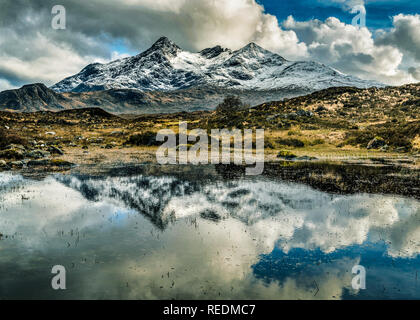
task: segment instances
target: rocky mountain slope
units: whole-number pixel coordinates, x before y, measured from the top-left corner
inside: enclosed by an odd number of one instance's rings
[[[6,111],[17,112],[56,111],[83,108],[92,108],[99,107],[109,112],[116,113],[144,114],[159,113],[169,113],[187,111],[212,110],[228,95],[235,95],[239,96],[250,105],[254,105],[269,101],[302,95],[305,91],[295,90],[265,90],[261,91],[226,89],[215,87],[192,88],[173,91],[148,91],[144,92],[134,89],[113,89],[101,91],[83,92],[70,92],[58,93],[42,84],[33,84],[17,89],[0,92],[0,110]]]
[[[355,77],[343,74],[325,65],[312,61],[293,62],[251,43],[239,50],[235,51],[218,46],[206,49],[198,53],[192,53],[183,50],[164,36],[158,40],[151,48],[138,55],[114,61],[107,64],[90,64],[79,73],[63,80],[51,88],[58,92],[75,92],[98,91],[112,89],[136,89],[147,92],[152,91],[173,91],[182,89],[202,87],[215,87],[229,89],[256,90],[274,90],[283,89],[303,91],[307,93],[330,87],[351,86],[362,88],[382,85],[375,82],[362,80]]]
[[[50,110],[54,111],[64,109],[66,105],[70,105],[70,101],[60,94],[48,88],[44,84],[38,83],[36,84],[26,85],[19,89],[0,92],[0,110],[9,111],[31,112],[35,111]]]

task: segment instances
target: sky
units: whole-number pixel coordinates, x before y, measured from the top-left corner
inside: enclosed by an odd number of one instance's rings
[[[29,83],[42,82],[49,86],[78,72],[90,63],[99,62],[104,63],[130,55],[135,55],[147,49],[161,36],[166,36],[186,50],[197,51],[217,45],[236,50],[252,41],[290,60],[314,60],[331,66],[342,72],[366,79],[379,81],[391,85],[399,85],[420,81],[420,0],[230,0],[60,0],[0,0],[0,90],[13,89]],[[56,15],[51,12],[53,7],[59,3],[65,8],[65,29],[53,29],[52,21]],[[353,19],[364,14],[365,25],[353,24]]]
[[[330,17],[335,17],[350,25],[354,16],[342,5],[347,1],[335,1],[305,0],[282,1],[276,0],[258,0],[257,2],[261,4],[265,7],[266,11],[276,16],[281,21],[285,20],[290,14],[297,20],[302,21],[314,19],[324,20]],[[392,21],[391,17],[401,13],[414,15],[412,14],[420,13],[420,1],[412,0],[396,0],[392,1],[375,0],[359,1],[362,5],[363,3],[366,10],[367,16],[366,24],[368,28],[372,30],[392,28]],[[351,0],[346,2],[352,6]],[[353,3],[357,3],[355,0]]]

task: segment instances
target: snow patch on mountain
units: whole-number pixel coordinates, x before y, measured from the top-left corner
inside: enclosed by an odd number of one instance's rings
[[[363,80],[344,74],[325,65],[312,61],[302,61],[296,62],[288,61],[281,56],[264,49],[254,43],[249,44],[240,50],[234,51],[217,46],[194,53],[183,50],[167,38],[162,37],[151,48],[136,56],[121,59],[105,64],[96,63],[87,66],[79,73],[63,80],[51,88],[59,92],[74,92],[97,91],[111,89],[137,89],[143,91],[170,91],[205,86],[212,86],[230,89],[259,90],[288,89],[297,89],[311,91],[340,86],[350,86],[365,88],[374,86],[383,87],[380,83]]]

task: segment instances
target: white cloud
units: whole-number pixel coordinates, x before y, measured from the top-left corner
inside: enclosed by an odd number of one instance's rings
[[[396,85],[409,82],[414,82],[415,80],[408,72],[400,69],[402,63],[405,55],[397,47],[387,43],[376,43],[372,34],[367,28],[361,28],[343,23],[338,18],[329,18],[324,21],[314,20],[298,22],[291,16],[282,24],[286,29],[295,31],[299,38],[303,40],[308,47],[308,51],[311,59],[317,60],[334,67],[341,71],[355,75],[365,79],[370,79]]]
[[[67,18],[67,29],[57,31],[50,28],[52,0],[18,0],[0,13],[0,72],[2,88],[9,88],[11,84],[43,82],[49,85],[77,72],[87,64],[95,61],[102,62],[125,56],[120,49],[115,49],[114,44],[122,41],[130,51],[139,52],[146,49],[161,36],[165,35],[187,50],[196,51],[217,45],[237,49],[249,43],[254,42],[291,60],[302,59],[319,61],[332,66],[341,71],[367,79],[377,80],[389,84],[401,84],[416,81],[416,65],[408,64],[408,58],[420,60],[420,15],[398,15],[393,18],[394,28],[389,31],[382,31],[376,40],[368,29],[348,25],[335,18],[330,18],[325,21],[314,20],[299,22],[290,17],[280,26],[276,17],[265,12],[264,8],[254,0],[180,0],[176,1],[162,0],[94,0],[90,1],[66,0]],[[363,0],[332,0],[349,12],[357,5],[363,5]]]
[[[142,200],[151,198],[150,189],[138,187],[135,178],[115,178],[89,182],[104,198],[97,202],[88,201],[78,192],[60,184],[52,178],[33,183],[28,181],[15,192],[16,186],[23,182],[21,177],[0,173],[0,181],[5,185],[1,194],[5,211],[0,217],[0,222],[4,227],[1,231],[7,235],[15,234],[14,247],[28,248],[28,257],[32,259],[34,251],[38,260],[46,254],[52,260],[58,252],[64,266],[76,262],[72,280],[78,284],[71,293],[79,298],[91,298],[102,292],[102,297],[114,298],[123,296],[132,299],[169,299],[173,297],[195,299],[205,297],[211,299],[323,299],[340,298],[345,288],[350,289],[351,279],[349,268],[359,262],[345,258],[325,265],[314,268],[309,265],[305,273],[297,276],[292,273],[283,279],[268,283],[255,277],[253,266],[259,262],[262,254],[271,252],[276,242],[265,243],[265,238],[271,227],[255,231],[253,226],[248,226],[237,218],[230,218],[219,224],[198,218],[196,227],[181,218],[164,231],[158,231],[145,217],[129,210],[116,198],[108,198],[106,190],[111,187],[139,199],[139,194],[143,194]],[[82,270],[81,258],[75,260],[70,250],[67,259],[62,258],[63,247],[73,246],[77,237],[77,244],[79,255],[106,262],[98,268],[92,267]],[[16,263],[16,271],[23,267],[25,259],[15,257],[16,250],[6,250],[1,257],[1,262]],[[312,291],[314,276],[322,284],[315,298]],[[193,198],[184,197],[185,208],[197,205]],[[153,183],[168,183],[169,178],[153,178]],[[22,203],[22,193],[31,198]],[[81,181],[76,178],[72,182],[80,187]],[[120,290],[122,283],[126,289],[123,294]],[[264,193],[263,198],[275,198]],[[178,206],[176,214],[182,211]],[[154,233],[160,235],[157,240]],[[30,266],[36,269],[38,264]],[[122,219],[116,220],[118,214]],[[276,229],[282,226],[275,224]],[[233,191],[224,189],[220,191]]]
[[[419,62],[420,62],[420,14],[412,15],[408,15],[400,14],[393,17],[393,22],[394,28],[389,32],[383,32],[377,41],[380,44],[386,44],[394,46],[399,49],[403,52],[411,56]]]
[[[362,8],[366,13],[365,6],[365,1],[363,0],[317,0],[320,1],[322,3],[336,3],[341,5],[344,10],[352,12],[355,8]]]
[[[294,31],[285,31],[280,28],[276,17],[265,13],[264,8],[253,0],[185,0],[179,1],[153,0],[93,1],[89,4],[83,1],[71,0],[66,3],[67,15],[67,29],[58,31],[50,28],[51,17],[49,7],[53,3],[49,1],[40,2],[38,10],[20,0],[22,6],[16,6],[15,12],[0,18],[9,19],[7,27],[0,27],[0,78],[10,80],[14,83],[45,82],[48,86],[78,71],[89,63],[96,61],[105,61],[126,56],[115,51],[106,53],[106,48],[112,48],[112,43],[123,39],[132,49],[140,51],[145,49],[160,36],[166,35],[188,49],[197,50],[217,45],[237,49],[253,41],[282,54],[289,58],[293,58],[306,56],[306,46],[298,40]],[[14,14],[18,17],[15,21],[9,17]]]
[[[267,283],[255,276],[253,267],[261,261],[261,255],[270,254],[276,246],[286,253],[295,247],[310,250],[319,249],[327,253],[367,242],[387,244],[387,255],[397,258],[415,258],[420,252],[420,202],[410,199],[379,195],[330,195],[302,185],[269,181],[221,181],[201,186],[199,191],[182,195],[182,186],[191,186],[189,182],[166,177],[117,177],[102,179],[82,179],[72,176],[50,177],[41,181],[23,181],[22,177],[5,173],[0,175],[3,212],[0,219],[4,235],[16,235],[11,245],[22,250],[7,250],[7,243],[1,260],[8,263],[15,262],[17,271],[27,261],[18,253],[27,248],[29,258],[48,256],[51,260],[57,254],[62,257],[63,248],[72,245],[65,263],[69,264],[76,262],[72,281],[81,284],[71,292],[80,298],[95,298],[99,292],[109,298],[125,296],[133,299],[182,298],[194,299],[202,297],[204,291],[209,299],[229,298],[246,299],[339,299],[351,285],[351,267],[359,263],[358,258],[343,258],[319,265],[305,265],[305,272],[295,273],[291,270],[282,277]],[[129,203],[138,208],[144,201],[157,211],[155,217],[169,213],[176,221],[163,230],[157,230],[147,218],[128,207]],[[227,202],[230,206],[228,217],[217,223],[202,219],[200,214],[205,208],[224,215]],[[98,201],[88,201],[78,190],[90,190],[85,194],[98,195]],[[315,298],[311,289],[314,279],[323,284]],[[80,255],[72,255],[77,235],[81,235],[77,244]],[[97,256],[101,266],[95,269],[89,264]],[[71,181],[71,188],[62,185],[57,180]],[[89,263],[80,262],[83,255],[89,259]],[[22,195],[29,196],[29,200],[22,202]],[[96,256],[91,249],[101,248]],[[161,191],[164,196],[153,191],[151,187]]]
[[[52,42],[46,37],[39,33],[35,37],[20,39],[20,43],[25,51],[30,55],[30,52],[37,52],[33,57],[27,58],[16,56],[5,55],[0,52],[0,72],[10,74],[19,79],[23,79],[30,82],[37,82],[41,81],[48,85],[52,84],[59,79],[79,71],[90,61],[87,57],[82,57],[70,48]],[[9,32],[9,42],[12,38],[17,39]],[[96,60],[92,56],[90,60]]]
[[[179,31],[181,37],[187,37],[189,41],[189,45],[197,50],[218,45],[234,49],[238,49],[244,46],[250,42],[255,42],[283,55],[287,58],[292,58],[301,57],[306,55],[306,46],[300,42],[293,31],[285,31],[280,28],[277,18],[264,12],[264,8],[253,0],[184,0],[177,2],[177,6],[165,5],[168,1],[157,1],[162,4],[159,8],[160,14],[166,13],[170,18],[169,23],[175,24],[173,28]],[[145,1],[138,1],[144,5]]]
[[[8,81],[4,79],[0,79],[0,92],[6,90],[13,89],[16,87],[14,86]]]

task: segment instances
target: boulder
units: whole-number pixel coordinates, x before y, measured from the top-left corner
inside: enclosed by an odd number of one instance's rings
[[[14,159],[19,160],[24,159],[25,155],[25,151],[17,148],[7,148],[9,149],[1,150],[0,153],[0,158],[9,159]]]
[[[26,157],[34,159],[40,159],[48,157],[52,154],[49,152],[38,149],[36,149],[31,151],[27,153],[26,152]]]
[[[321,113],[328,110],[328,109],[323,106],[318,106],[315,111],[317,113]]]
[[[30,167],[48,166],[61,167],[71,167],[76,165],[72,163],[64,160],[56,159],[43,159],[41,160],[32,160],[27,163],[27,166]]]
[[[315,115],[310,111],[301,109],[297,111],[296,114],[301,117],[312,117]]]
[[[275,114],[270,116],[269,115],[266,119],[267,121],[271,121],[276,119],[282,116],[280,115],[282,114]]]
[[[18,144],[11,144],[7,146],[3,149],[18,149],[24,151],[27,149],[22,145]]]
[[[207,209],[200,213],[201,218],[212,221],[217,222],[221,220],[221,216],[214,211],[209,209]]]
[[[64,153],[61,149],[55,146],[50,146],[48,149],[48,151],[52,154],[54,154],[63,155]]]
[[[29,167],[40,166],[48,166],[50,162],[49,161],[48,159],[45,159],[41,160],[32,160],[27,163],[28,168]]]
[[[298,157],[294,154],[288,151],[280,151],[278,155],[277,156],[278,158],[282,158],[288,160],[293,160],[297,158]]]
[[[305,156],[301,156],[303,157],[299,157],[295,158],[295,160],[304,161],[310,161],[317,160],[319,159],[315,157]]]
[[[389,146],[386,144],[380,148],[380,151],[385,152],[389,150]]]
[[[13,162],[9,162],[9,166],[13,168],[19,168],[19,169],[24,167],[24,162],[20,161],[11,161]]]
[[[367,146],[367,149],[378,149],[386,145],[386,143],[384,139],[379,137],[376,137],[370,141]]]
[[[64,167],[71,167],[75,166],[75,164],[71,162],[59,159],[53,159],[49,160],[49,166]]]

